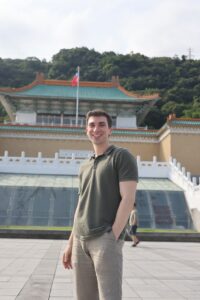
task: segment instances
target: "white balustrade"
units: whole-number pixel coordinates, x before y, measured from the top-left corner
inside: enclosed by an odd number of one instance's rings
[[[12,173],[19,174],[17,173],[30,174],[37,174],[60,175],[77,175],[79,170],[80,165],[84,159],[79,158],[77,159],[74,155],[70,158],[64,158],[62,159],[58,158],[58,153],[55,153],[55,158],[48,158],[42,157],[42,153],[39,152],[37,157],[26,157],[24,152],[21,153],[21,156],[17,157],[9,157],[7,151],[5,151],[4,156],[0,157],[0,173]]]
[[[37,157],[26,157],[24,152],[21,153],[21,156],[17,157],[9,156],[8,151],[5,151],[3,156],[0,157],[0,173],[14,173],[37,174],[53,174],[78,175],[79,165],[87,158],[90,153],[86,155],[86,151],[84,151],[84,155],[81,155],[81,150],[79,153],[78,151],[74,152],[70,151],[69,156],[65,158],[60,158],[59,153],[55,153],[54,157],[43,157],[41,152],[38,153]],[[157,157],[154,155],[152,161],[142,161],[140,157],[141,156],[137,156],[137,160],[139,175],[139,177],[152,178],[169,178],[183,189],[187,186],[198,189],[197,180],[192,178],[190,172],[186,172],[185,168],[173,158],[169,158],[169,162],[161,162],[157,161]]]
[[[156,156],[154,156],[152,161],[141,161],[140,157],[138,155],[137,159],[137,163],[138,167],[139,177],[152,178],[168,178],[169,168],[169,163],[167,162],[158,162]]]
[[[26,157],[24,152],[21,153],[21,156],[17,157],[9,156],[8,151],[5,151],[3,156],[0,157],[0,173],[31,174],[65,175],[72,175],[76,176],[79,172],[80,164],[88,157],[89,153],[87,155],[84,151],[84,155],[77,151],[68,153],[67,158],[59,158],[59,153],[55,153],[54,157],[51,158],[47,157],[43,157],[41,152],[38,153],[37,157]],[[186,172],[185,168],[173,158],[169,158],[169,162],[158,162],[156,156],[153,157],[152,161],[142,161],[140,157],[141,156],[137,156],[137,161],[138,167],[139,177],[144,178],[167,178],[176,184],[184,190],[190,209],[196,208],[200,211],[200,184],[197,185],[197,179],[192,177],[190,172]]]
[[[192,177],[190,172],[186,172],[185,168],[180,165],[175,159],[171,159],[169,162],[170,167],[169,170],[169,174],[168,178],[184,190],[187,201],[188,204],[190,209],[194,209],[195,208],[199,210],[200,212],[200,184],[197,185],[197,179]]]
[[[72,175],[77,175],[79,170],[80,164],[87,158],[90,153],[86,154],[84,150],[83,156],[81,152],[72,152],[68,153],[68,157],[64,158],[59,158],[59,153],[55,153],[54,157],[51,158],[43,157],[41,152],[38,153],[37,157],[26,157],[24,152],[21,153],[21,156],[17,157],[13,157],[8,155],[8,151],[5,151],[4,156],[0,157],[0,173],[13,173],[36,174],[49,174]],[[154,156],[152,161],[142,161],[138,155],[137,157],[137,161],[139,173],[139,177],[154,178],[167,178],[169,171],[169,163],[165,162],[158,162],[156,156]]]

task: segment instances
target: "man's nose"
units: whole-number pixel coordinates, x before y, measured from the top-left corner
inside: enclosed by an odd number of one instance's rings
[[[93,129],[94,131],[98,131],[99,130],[99,126],[95,126]]]

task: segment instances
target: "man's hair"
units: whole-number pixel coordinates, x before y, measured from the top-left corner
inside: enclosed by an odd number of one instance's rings
[[[86,124],[88,124],[88,122],[89,118],[93,116],[95,117],[95,116],[99,117],[102,116],[106,117],[109,129],[110,128],[112,127],[112,119],[110,115],[105,111],[100,109],[94,109],[96,110],[89,111],[86,115]]]

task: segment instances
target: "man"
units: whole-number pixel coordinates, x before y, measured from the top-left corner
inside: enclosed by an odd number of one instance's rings
[[[124,234],[126,225],[135,200],[135,195],[138,178],[137,166],[135,158],[126,150],[109,144],[109,136],[111,135],[112,119],[105,111],[99,110],[89,111],[86,117],[86,133],[93,146],[95,155],[81,165],[79,177],[80,182],[79,195],[79,199],[74,218],[74,226],[70,238],[63,255],[63,264],[65,268],[69,269],[73,267],[75,276],[76,296],[78,300],[121,300],[122,296],[122,251]]]
[[[130,230],[130,234],[133,242],[132,247],[136,247],[138,245],[139,241],[138,237],[137,236],[138,219],[136,205],[136,203],[134,203],[134,207],[131,213],[129,220]]]

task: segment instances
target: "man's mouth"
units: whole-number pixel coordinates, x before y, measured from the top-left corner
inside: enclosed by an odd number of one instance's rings
[[[98,138],[102,136],[100,135],[93,135],[94,138]]]

